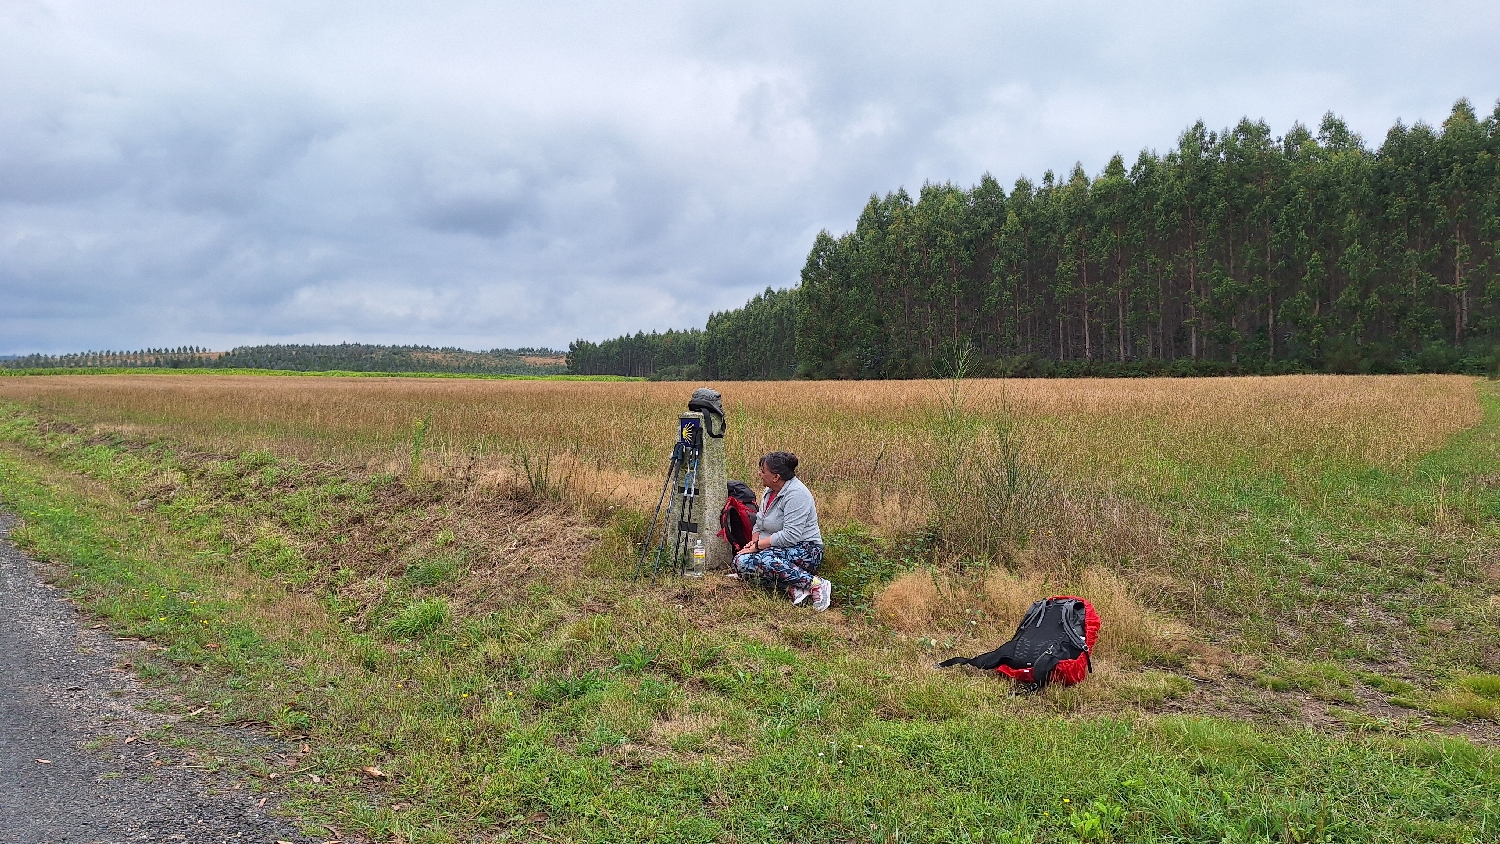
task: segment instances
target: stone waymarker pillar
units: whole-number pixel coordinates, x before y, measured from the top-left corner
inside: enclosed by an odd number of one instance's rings
[[[702,491],[700,498],[705,519],[700,520],[702,538],[707,550],[707,570],[726,569],[731,564],[732,552],[727,540],[719,538],[719,517],[727,497],[727,476],[724,441],[723,437],[710,437],[706,429],[701,461]]]
[[[730,564],[732,552],[727,541],[719,537],[719,516],[727,497],[727,474],[723,439],[708,436],[703,413],[689,411],[681,414],[679,420],[679,437],[688,425],[695,425],[701,433],[701,444],[694,480],[696,495],[692,497],[690,511],[680,514],[679,509],[688,499],[682,494],[692,467],[686,465],[679,466],[671,482],[671,503],[666,517],[670,548],[686,549],[686,563],[691,566],[691,551],[696,541],[702,540],[707,553],[706,570],[724,569]],[[697,527],[696,531],[685,529],[684,525]]]

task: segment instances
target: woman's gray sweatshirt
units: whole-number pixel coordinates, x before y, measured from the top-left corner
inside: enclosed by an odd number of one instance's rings
[[[755,528],[762,536],[770,536],[772,547],[787,547],[810,541],[823,544],[815,504],[810,490],[796,477],[785,482],[779,493],[766,491],[760,511],[756,519]]]

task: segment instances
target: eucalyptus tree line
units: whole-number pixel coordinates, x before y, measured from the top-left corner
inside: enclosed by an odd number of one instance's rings
[[[1078,165],[1063,179],[1048,171],[1038,183],[1020,178],[1008,193],[988,174],[968,191],[950,184],[927,184],[914,199],[903,189],[870,199],[849,233],[816,235],[797,289],[762,293],[743,308],[711,316],[695,362],[710,377],[923,377],[943,373],[962,349],[984,374],[1144,374],[1148,373],[1494,371],[1500,339],[1500,108],[1482,119],[1461,99],[1440,127],[1395,125],[1374,150],[1337,117],[1326,116],[1314,132],[1299,124],[1278,138],[1265,123],[1246,120],[1220,133],[1195,124],[1164,154],[1144,150],[1129,168],[1118,155],[1093,179]]]
[[[640,377],[696,377],[701,371],[698,364],[704,332],[695,328],[682,331],[674,330],[626,335],[597,343],[579,339],[570,344],[566,357],[568,373],[588,375],[618,375]]]
[[[818,236],[802,274],[796,332],[799,373],[814,377],[918,377],[939,373],[959,348],[970,348],[992,373],[1374,371],[1447,370],[1493,366],[1500,316],[1495,243],[1500,230],[1500,140],[1496,113],[1482,119],[1461,99],[1441,128],[1396,125],[1373,151],[1337,117],[1325,116],[1316,134],[1299,125],[1278,139],[1263,122],[1244,121],[1220,134],[1196,124],[1164,155],[1144,151],[1129,170],[1117,155],[1095,179],[1077,167],[1063,180],[1048,172],[1038,185],[1021,178],[1007,195],[989,175],[967,192],[949,184],[924,186],[915,203],[904,190],[871,199],[850,233]]]
[[[791,290],[768,289],[753,297],[744,307],[710,315],[703,337],[700,358],[702,372],[709,377],[732,379],[768,379],[793,377],[798,367],[795,337],[796,315],[796,292]]]

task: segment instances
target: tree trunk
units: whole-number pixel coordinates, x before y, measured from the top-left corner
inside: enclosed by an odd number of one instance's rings
[[[1274,363],[1276,341],[1275,326],[1274,288],[1271,269],[1272,265],[1271,240],[1268,232],[1266,244],[1266,270],[1267,298],[1268,308],[1267,312],[1268,330],[1268,360]]]
[[[1125,301],[1123,285],[1123,248],[1117,245],[1116,270],[1117,279],[1118,319],[1118,349],[1119,361],[1124,362],[1126,355],[1125,330]]]
[[[1461,230],[1455,226],[1454,283],[1456,312],[1455,317],[1455,344],[1462,346],[1467,320],[1468,302],[1467,287],[1462,275],[1463,263],[1463,243]]]
[[[1090,309],[1087,267],[1087,256],[1086,249],[1081,262],[1082,286],[1082,318],[1084,334],[1084,345],[1085,359],[1092,361]]]

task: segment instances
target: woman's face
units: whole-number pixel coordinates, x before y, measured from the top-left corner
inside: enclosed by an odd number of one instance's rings
[[[759,474],[764,486],[774,489],[778,489],[782,483],[780,478],[762,463],[759,467]]]

